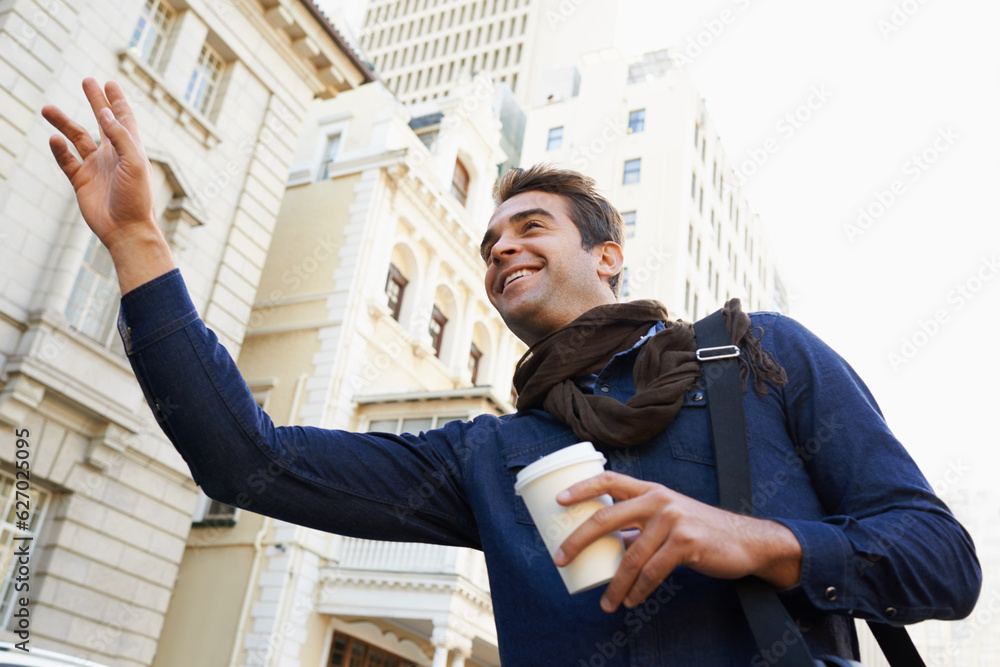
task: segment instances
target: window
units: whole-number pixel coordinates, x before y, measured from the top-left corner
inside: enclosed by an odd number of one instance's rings
[[[120,298],[120,294],[110,254],[95,236],[91,238],[64,313],[71,327],[104,346],[111,344],[115,338],[115,324]]]
[[[416,664],[405,659],[389,653],[350,636],[338,634],[334,636],[331,649],[329,667],[416,667]]]
[[[192,518],[192,526],[205,527],[230,527],[235,525],[239,512],[238,508],[209,498],[203,493],[199,493],[198,503]]]
[[[468,368],[470,372],[471,384],[476,385],[480,363],[482,356],[482,352],[473,342],[470,347],[470,351],[468,363]]]
[[[399,321],[402,301],[405,288],[408,282],[406,279],[395,265],[390,264],[385,287],[385,291],[387,298],[387,304],[394,320]]]
[[[697,178],[696,173],[692,172],[691,191],[691,195],[692,199],[696,199],[697,187]]]
[[[136,58],[155,68],[174,16],[174,11],[160,0],[146,0],[130,42],[129,49]]]
[[[625,224],[626,238],[631,238],[635,236],[636,224],[636,211],[622,212],[622,218]]]
[[[204,114],[209,112],[215,93],[217,89],[223,66],[223,62],[220,56],[205,43],[201,49],[198,61],[191,75],[184,98],[188,102],[195,108]]]
[[[624,165],[623,184],[631,184],[639,182],[641,165],[641,159],[634,159],[630,160],[627,160]]]
[[[330,167],[335,160],[339,149],[341,135],[338,133],[327,138],[327,140],[320,171],[320,179],[323,180],[330,178]]]
[[[470,179],[468,171],[460,160],[456,160],[451,190],[451,194],[464,206],[466,204]]]
[[[428,330],[431,336],[431,344],[437,357],[440,357],[442,340],[444,335],[444,330],[447,323],[447,319],[437,306],[433,306]]]
[[[368,427],[368,432],[377,432],[392,433],[397,435],[405,433],[418,434],[423,431],[440,427],[451,421],[467,419],[465,414],[458,415],[435,415],[403,418],[397,417],[371,420]]]
[[[645,131],[644,130],[645,109],[638,109],[640,110],[631,111],[629,115],[628,126],[628,132],[633,133]]]
[[[26,545],[29,550],[29,556],[35,552],[34,548],[48,509],[51,497],[49,493],[41,489],[34,479],[29,485],[22,472],[17,478],[7,471],[0,471],[0,503],[4,507],[0,519],[0,571],[4,576],[2,591],[0,595],[0,618],[3,627],[7,628],[15,605],[15,598],[25,595],[14,590],[14,569],[17,565],[15,554]],[[18,506],[17,501],[27,502],[29,517],[27,530],[18,527],[16,511],[24,511],[24,504]]]
[[[559,126],[549,130],[546,150],[548,151],[560,149],[562,146],[564,126]]]

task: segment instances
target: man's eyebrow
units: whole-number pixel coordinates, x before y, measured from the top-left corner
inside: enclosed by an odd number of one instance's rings
[[[509,218],[511,222],[517,223],[532,217],[544,217],[554,221],[555,216],[545,209],[536,207],[532,209],[528,209],[514,213]],[[495,228],[493,229],[487,229],[480,246],[480,254],[485,262],[487,248],[491,247],[495,242],[497,235]]]

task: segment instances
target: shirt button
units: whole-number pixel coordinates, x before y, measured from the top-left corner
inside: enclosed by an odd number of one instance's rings
[[[885,609],[884,614],[887,618],[894,618],[897,613],[897,612],[896,608],[890,606]]]
[[[825,598],[829,601],[835,601],[837,597],[837,589],[832,586],[825,589]]]
[[[604,393],[608,393],[610,390],[610,386],[606,384],[600,386],[600,390]]]
[[[702,391],[695,391],[692,396],[692,400],[696,402],[703,400],[704,396],[704,395]]]

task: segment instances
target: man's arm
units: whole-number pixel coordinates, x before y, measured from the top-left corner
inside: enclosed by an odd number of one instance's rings
[[[85,129],[54,106],[45,106],[41,114],[73,144],[82,159],[75,157],[61,135],[50,138],[52,153],[74,188],[85,221],[111,253],[123,295],[119,327],[127,354],[147,400],[163,431],[177,448],[208,495],[216,500],[318,529],[359,537],[432,542],[477,547],[480,538],[461,486],[464,425],[456,424],[421,436],[353,433],[301,427],[276,427],[255,402],[232,358],[196,313],[156,219],[150,166],[130,107],[119,85],[110,81],[104,90],[90,77],[82,85],[100,126],[100,144],[95,143]]]
[[[152,171],[140,138],[135,117],[120,86],[109,81],[104,91],[93,77],[83,81],[83,88],[99,125],[101,139],[99,146],[83,127],[70,119],[57,107],[50,105],[43,106],[42,115],[74,145],[81,159],[73,155],[62,136],[53,134],[49,143],[54,157],[74,188],[81,211],[88,225],[111,254],[123,294],[148,281],[172,270],[175,266],[169,247],[157,222],[153,198]]]

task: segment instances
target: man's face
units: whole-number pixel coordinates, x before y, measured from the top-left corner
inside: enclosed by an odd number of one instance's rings
[[[569,323],[590,308],[615,301],[606,279],[620,268],[620,249],[614,243],[610,254],[617,257],[617,264],[608,261],[608,244],[599,244],[589,251],[583,248],[581,233],[568,214],[566,200],[560,195],[541,192],[525,192],[510,198],[499,206],[489,222],[481,249],[487,264],[485,283],[488,298],[514,334],[530,345],[548,333]]]

